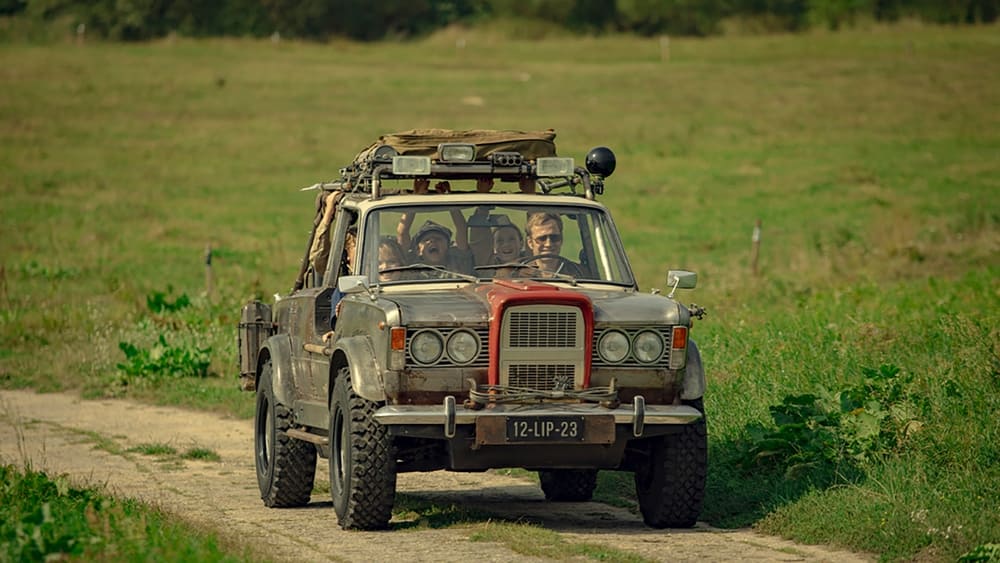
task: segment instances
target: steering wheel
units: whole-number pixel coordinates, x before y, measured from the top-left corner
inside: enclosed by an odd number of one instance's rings
[[[562,270],[562,268],[568,264],[573,264],[570,260],[554,253],[544,253],[523,258],[517,262],[521,265],[527,265],[532,262],[536,262],[536,265],[529,266],[537,269],[541,271],[550,271],[558,273]],[[547,270],[541,267],[536,261],[540,259],[558,259],[560,262],[560,267],[555,270]]]

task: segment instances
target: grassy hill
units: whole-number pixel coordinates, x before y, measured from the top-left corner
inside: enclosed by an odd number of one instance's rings
[[[662,286],[667,268],[687,268],[700,273],[699,289],[681,297],[710,309],[694,331],[706,361],[712,468],[704,518],[720,526],[748,525],[806,541],[827,542],[898,558],[952,559],[980,544],[1000,539],[1000,269],[1000,29],[903,26],[841,33],[669,41],[620,38],[517,41],[450,30],[422,42],[375,45],[173,40],[144,44],[0,44],[0,385],[118,396],[250,413],[253,398],[236,390],[235,328],[243,301],[289,290],[306,243],[314,196],[298,189],[335,176],[354,154],[381,133],[419,127],[557,129],[560,152],[581,160],[589,148],[603,144],[616,150],[619,165],[602,200],[613,210],[643,290]],[[172,357],[183,366],[208,365],[209,377],[141,377],[125,373],[122,343]],[[750,267],[751,231],[760,218],[763,232],[758,275]],[[212,246],[213,293],[206,296],[205,250]],[[612,474],[601,482],[606,495],[616,495],[622,480]],[[813,395],[811,407],[785,399]],[[860,394],[878,404],[844,402]]]

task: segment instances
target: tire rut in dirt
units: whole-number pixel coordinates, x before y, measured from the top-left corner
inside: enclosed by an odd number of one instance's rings
[[[257,405],[255,417],[255,454],[258,482],[262,500],[266,506],[278,508],[303,506],[309,502],[315,478],[317,454],[314,445],[289,437],[286,432],[292,427],[292,414],[290,409],[276,400],[272,386],[273,367],[269,360],[263,364],[257,391]]]
[[[558,502],[585,502],[591,500],[597,481],[597,471],[586,469],[556,469],[552,470],[538,470],[541,488],[545,495],[546,500]]]
[[[331,409],[330,440],[331,447],[330,464],[331,493],[339,523],[343,529],[374,530],[387,528],[394,501],[396,482],[395,460],[391,440],[386,427],[375,421],[374,416],[378,404],[360,397],[352,389],[349,370],[343,367],[336,381]]]
[[[650,445],[649,466],[636,472],[635,477],[636,491],[644,521],[654,528],[687,528],[695,525],[703,504],[707,470],[707,436],[704,416],[699,422],[683,426],[680,432],[655,439]],[[702,399],[685,403],[704,413]]]

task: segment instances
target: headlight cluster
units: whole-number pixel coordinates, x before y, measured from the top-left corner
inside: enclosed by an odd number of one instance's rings
[[[665,348],[664,336],[655,330],[643,330],[630,334],[624,331],[616,329],[610,329],[599,336],[597,343],[597,352],[601,359],[609,363],[615,364],[623,362],[631,355],[637,362],[645,364],[652,364],[662,359]]]
[[[437,363],[446,355],[450,362],[457,365],[466,365],[473,362],[479,354],[481,345],[480,337],[473,331],[464,329],[454,330],[446,337],[436,330],[430,329],[416,331],[410,340],[410,354],[414,361],[421,365],[431,365]]]

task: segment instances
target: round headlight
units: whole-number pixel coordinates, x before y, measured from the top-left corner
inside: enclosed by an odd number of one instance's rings
[[[642,331],[635,337],[633,349],[636,359],[643,363],[651,363],[657,361],[664,351],[664,345],[662,336],[654,331]]]
[[[615,363],[623,361],[627,357],[629,350],[629,342],[627,337],[623,332],[612,330],[604,333],[600,338],[598,344],[598,353],[604,360],[611,363]]]
[[[425,365],[434,363],[441,357],[444,346],[441,336],[436,332],[428,330],[417,332],[413,337],[410,344],[410,352],[415,361]]]
[[[459,364],[467,364],[473,361],[478,354],[480,345],[479,339],[473,332],[465,330],[457,330],[450,335],[447,342],[447,354],[454,363]]]

